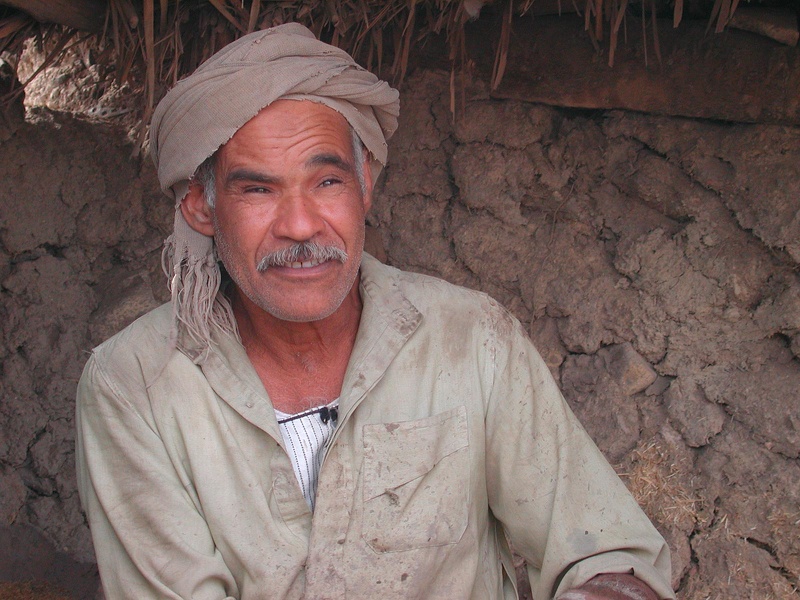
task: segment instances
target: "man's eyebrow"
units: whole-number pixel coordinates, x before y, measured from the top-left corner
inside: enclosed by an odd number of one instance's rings
[[[350,172],[354,171],[353,165],[336,154],[330,153],[323,153],[312,156],[305,164],[310,167],[319,166],[332,166],[345,171]]]
[[[262,172],[246,168],[233,169],[225,178],[225,183],[230,184],[243,181],[267,184],[277,183],[279,178]],[[332,153],[321,153],[313,156],[306,161],[306,167],[328,166],[332,166],[347,172],[353,172],[354,168],[352,164],[336,154]]]
[[[268,184],[276,183],[278,178],[265,173],[244,168],[240,169],[235,169],[228,173],[225,179],[225,183],[229,184],[237,182],[254,182]]]

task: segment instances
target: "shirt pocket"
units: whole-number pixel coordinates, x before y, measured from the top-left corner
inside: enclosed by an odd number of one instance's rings
[[[469,511],[470,485],[469,438],[466,408],[462,406],[428,418],[411,421],[365,425],[363,429],[364,456],[362,538],[376,552],[391,552],[446,545],[457,543],[466,529]]]

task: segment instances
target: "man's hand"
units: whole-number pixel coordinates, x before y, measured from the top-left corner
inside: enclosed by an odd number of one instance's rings
[[[632,575],[626,574],[602,574],[595,577],[581,587],[568,590],[559,596],[557,600],[659,600],[657,596],[649,586]]]

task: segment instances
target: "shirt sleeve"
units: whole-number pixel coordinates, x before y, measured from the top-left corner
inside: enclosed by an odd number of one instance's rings
[[[94,355],[89,361],[79,383],[77,398],[77,438],[76,461],[80,496],[88,518],[105,595],[115,600],[180,599],[207,600],[232,600],[238,593],[236,584],[215,546],[206,521],[184,485],[164,446],[156,428],[145,412],[136,408],[147,403],[144,383],[134,385],[135,373],[115,378],[107,375]]]
[[[518,322],[508,315],[507,328],[497,335],[492,358],[493,378],[487,409],[487,447],[486,466],[490,508],[503,527],[515,551],[526,560],[534,598],[551,598],[602,573],[632,573],[647,584],[662,598],[675,598],[670,583],[670,560],[668,547],[566,404],[549,371]]]

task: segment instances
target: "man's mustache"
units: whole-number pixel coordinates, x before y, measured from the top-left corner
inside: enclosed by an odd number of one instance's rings
[[[272,266],[285,267],[290,266],[294,263],[307,263],[318,264],[332,260],[336,260],[342,263],[347,262],[348,256],[345,251],[333,245],[322,245],[312,241],[310,242],[300,242],[265,255],[258,263],[257,270],[263,272]]]

